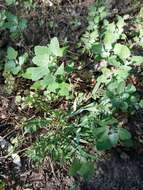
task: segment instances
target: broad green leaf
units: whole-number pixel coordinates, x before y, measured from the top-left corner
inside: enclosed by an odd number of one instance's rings
[[[65,73],[64,68],[64,64],[61,64],[58,68],[54,75],[56,76],[57,75],[64,75]]]
[[[81,166],[79,170],[79,174],[85,179],[87,180],[91,179],[92,175],[93,177],[94,172],[94,168],[93,163],[88,162],[85,162],[81,163]]]
[[[34,57],[32,60],[35,65],[45,67],[43,66],[47,67],[48,66],[52,66],[51,61],[52,61],[52,57],[50,60],[50,56],[47,54],[42,54],[44,55],[39,55]]]
[[[106,32],[103,40],[105,48],[106,49],[110,50],[111,48],[112,50],[112,44],[117,40],[113,37],[115,36],[110,32]]]
[[[5,67],[5,71],[8,72],[13,73],[11,74],[17,75],[21,69],[21,66],[20,65],[16,65],[15,61],[11,60],[10,60],[6,62]]]
[[[12,71],[12,74],[17,75],[21,70],[21,66],[20,65],[16,66]]]
[[[71,165],[70,169],[69,170],[69,175],[71,176],[75,176],[79,170],[80,170],[81,166],[80,160],[76,160],[78,159],[74,160],[72,164]]]
[[[127,129],[120,127],[118,131],[119,135],[119,138],[124,141],[124,140],[128,140],[131,139],[132,135],[131,137],[131,134]]]
[[[142,109],[143,109],[143,99],[142,99],[139,104]]]
[[[16,50],[14,48],[10,47],[9,47],[7,51],[7,58],[10,60],[15,60],[16,59],[18,54]]]
[[[134,85],[130,84],[128,84],[126,88],[126,92],[131,93],[137,92],[136,91],[136,87]]]
[[[50,83],[47,88],[50,92],[56,93],[57,91],[60,87],[59,88],[59,83],[57,82],[52,82],[54,83]]]
[[[67,64],[65,67],[65,71],[68,73],[70,73],[74,71],[74,63],[72,62],[71,64]]]
[[[97,149],[100,150],[107,150],[112,148],[112,144],[108,136],[106,136],[108,135],[104,136],[99,140],[97,140],[96,145]]]
[[[107,89],[111,92],[116,92],[117,84],[117,82],[112,82],[108,85]]]
[[[117,90],[117,93],[120,94],[124,93],[126,85],[125,81],[122,81],[117,83],[117,88],[116,86]]]
[[[63,50],[64,49],[60,48],[58,39],[55,37],[53,38],[52,38],[49,46],[50,50],[51,51],[53,55],[61,57],[63,56]]]
[[[104,134],[108,134],[109,130],[110,129],[106,126],[107,127],[102,127],[94,128],[93,132],[95,137],[98,139]]]
[[[46,54],[50,55],[50,51],[48,47],[46,46],[37,46],[34,48],[35,54],[36,55],[41,55],[39,56]]]
[[[98,81],[94,87],[92,91],[93,98],[97,99],[96,98],[96,94],[102,83],[103,82]]]
[[[59,92],[59,93],[61,96],[65,96],[68,97],[69,95],[69,93],[71,89],[70,84],[63,82],[59,84],[59,89],[60,87]]]
[[[5,67],[5,71],[7,72],[11,72],[15,69],[16,65],[15,61],[11,60],[10,60],[6,62]]]
[[[120,68],[116,70],[115,70],[114,74],[116,77],[118,81],[119,82],[127,79],[130,73],[131,67],[125,66],[120,66]]]
[[[27,20],[25,19],[21,19],[18,24],[18,28],[21,30],[23,30],[27,28]]]
[[[47,118],[49,119],[33,119],[28,121],[24,123],[24,131],[25,135],[27,133],[33,133],[37,131],[37,129],[41,128],[45,128],[44,127],[49,125],[51,122],[51,118]]]
[[[48,86],[49,85],[54,85],[56,81],[56,80],[55,76],[50,73],[47,73],[47,74],[42,81],[41,84],[43,87],[44,88]]]
[[[94,102],[90,104],[79,109],[72,114],[72,116],[74,116],[78,114],[83,112],[84,111],[94,112],[98,111],[97,108],[96,103]]]
[[[117,67],[118,67],[122,64],[117,60],[117,56],[113,55],[112,57],[111,55],[108,59],[109,64],[114,66]]]
[[[25,54],[19,57],[18,60],[19,60],[18,63],[21,67],[27,60],[28,56],[28,54],[26,52]]]
[[[114,32],[115,34],[116,28],[115,22],[111,22],[113,23],[108,24],[110,23],[107,24],[107,31],[113,34]]]
[[[31,88],[32,89],[38,90],[46,88],[42,85],[42,80],[39,80],[35,82],[34,83]]]
[[[134,64],[139,65],[143,64],[143,56],[133,56],[131,60]]]
[[[122,96],[123,100],[127,100],[130,96],[130,94],[128,93],[124,93]]]
[[[46,67],[31,67],[27,69],[25,74],[23,76],[24,78],[34,80],[32,81],[36,81],[42,78],[49,73],[49,70],[47,69],[44,68]]]
[[[91,49],[92,53],[97,54],[101,54],[102,52],[102,44],[98,43],[95,43],[92,47]]]
[[[127,112],[129,107],[129,104],[127,102],[123,101],[121,104],[121,109],[123,112]]]
[[[122,28],[125,26],[125,22],[123,17],[119,16],[118,17],[118,21],[116,25],[117,25],[119,34],[121,34],[122,33],[124,29]]]
[[[117,122],[119,121],[115,118],[111,116],[109,117],[108,117],[104,119],[97,123],[101,126],[104,127],[108,128],[107,127],[107,126],[111,126],[111,125],[119,123]]]
[[[130,57],[131,53],[128,47],[124,45],[117,43],[114,48],[114,53],[119,56],[122,60],[126,59]]]

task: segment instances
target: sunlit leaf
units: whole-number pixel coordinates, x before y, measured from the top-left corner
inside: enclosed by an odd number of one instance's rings
[[[53,55],[61,57],[63,56],[63,50],[64,49],[60,48],[58,39],[55,37],[53,38],[52,38],[49,46],[50,50],[53,54]]]
[[[34,80],[32,81],[36,81],[42,78],[49,73],[49,69],[47,68],[46,70],[45,67],[39,67],[41,68],[37,67],[31,67],[27,69],[25,74],[23,76],[24,78]]]
[[[125,59],[129,58],[131,54],[131,53],[128,47],[124,45],[117,43],[114,48],[114,53],[120,57],[120,58],[124,60]]]
[[[18,53],[14,48],[10,47],[9,47],[7,51],[7,58],[10,60],[15,60],[17,57]]]

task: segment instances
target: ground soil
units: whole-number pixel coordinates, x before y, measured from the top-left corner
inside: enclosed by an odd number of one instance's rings
[[[143,188],[143,158],[142,160],[143,154],[138,154],[134,151],[128,152],[129,153],[122,152],[124,151],[118,152],[117,151],[112,153],[111,154],[110,158],[105,160],[98,163],[98,174],[96,174],[96,176],[92,181],[88,182],[84,182],[81,186],[81,190],[142,190]]]

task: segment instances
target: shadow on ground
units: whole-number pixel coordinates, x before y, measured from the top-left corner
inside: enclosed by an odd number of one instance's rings
[[[143,190],[143,154],[138,154],[134,152],[130,153],[124,153],[114,152],[109,159],[99,163],[98,168],[98,173],[94,179],[93,181],[87,182],[82,183],[81,188],[81,190]]]

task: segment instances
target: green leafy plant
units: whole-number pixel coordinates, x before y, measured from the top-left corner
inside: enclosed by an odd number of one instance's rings
[[[98,156],[98,151],[108,150],[119,145],[130,147],[134,146],[134,140],[128,126],[128,119],[134,115],[137,110],[143,108],[143,101],[138,91],[138,86],[131,79],[137,75],[140,75],[142,71],[143,56],[136,54],[134,50],[135,46],[143,47],[142,38],[143,40],[142,8],[137,19],[138,30],[132,33],[129,38],[127,28],[130,21],[129,15],[120,16],[116,15],[114,19],[110,19],[108,14],[104,7],[92,6],[89,12],[87,29],[82,36],[78,46],[80,53],[79,57],[83,54],[88,58],[90,57],[91,64],[93,64],[94,85],[88,81],[89,85],[83,80],[87,89],[83,89],[81,81],[78,76],[78,68],[73,74],[74,65],[69,63],[63,59],[66,47],[60,47],[59,41],[56,37],[52,38],[47,46],[39,46],[34,47],[34,55],[28,57],[27,53],[21,55],[17,50],[10,46],[7,49],[7,53],[5,58],[4,73],[7,83],[12,79],[14,86],[15,76],[21,77],[25,81],[29,80],[30,87],[24,90],[24,93],[16,95],[16,102],[18,109],[26,111],[32,109],[35,115],[30,119],[24,120],[23,127],[24,135],[36,135],[36,139],[27,152],[28,156],[35,161],[40,162],[44,160],[46,156],[50,156],[54,160],[60,164],[69,164],[69,175],[74,176],[79,175],[86,179],[90,179],[94,173],[95,161]],[[26,27],[26,21],[12,14],[8,10],[3,10],[0,14],[0,29],[7,31],[14,36]],[[6,1],[7,6],[12,6],[17,2],[14,0]],[[81,85],[77,91],[76,84]],[[26,1],[28,6],[32,1]]]
[[[10,32],[11,36],[11,37],[16,38],[22,35],[22,31],[27,27],[27,21],[24,19],[20,18],[17,16],[8,11],[4,10],[2,12],[1,10],[0,17],[0,30],[8,30]]]
[[[16,0],[5,0],[6,5],[4,7],[1,11],[0,14],[0,31],[5,31],[3,30],[9,31],[11,37],[15,39],[16,39],[22,36],[22,32],[27,26],[27,20],[20,17],[12,13],[10,7],[15,6],[16,4]]]
[[[132,45],[128,41],[128,37],[123,28],[127,25],[126,21],[129,17],[126,15],[122,17],[118,16],[115,21],[110,21],[107,19],[108,15],[105,10],[104,7],[100,8],[92,7],[89,13],[89,25],[86,32],[81,39],[81,43],[83,46],[83,51],[88,53],[94,58],[95,62],[95,71],[100,74],[96,80],[96,84],[92,92],[92,96],[95,101],[96,102],[84,107],[77,111],[76,113],[81,113],[81,111],[87,110],[89,113],[86,118],[88,122],[93,122],[91,126],[95,136],[96,140],[96,147],[100,150],[109,149],[112,147],[116,146],[119,142],[123,141],[125,145],[130,146],[132,145],[131,135],[127,129],[123,128],[124,123],[120,122],[118,118],[120,118],[120,114],[124,112],[124,116],[130,115],[134,114],[136,110],[140,108],[140,96],[137,94],[135,85],[129,82],[129,79],[132,75],[137,66],[140,67],[143,62],[143,56],[133,55]],[[102,127],[102,122],[104,124]]]
[[[21,70],[22,72],[22,67],[25,62],[27,61],[28,55],[26,52],[24,55],[18,57],[18,52],[14,49],[12,47],[8,47],[7,52],[7,59],[5,65],[5,70],[4,68],[5,72],[6,72],[10,73],[14,75],[18,75]]]
[[[44,90],[45,90],[45,94],[52,93],[58,93],[60,97],[61,96],[64,96],[68,98],[70,98],[70,94],[69,94],[71,90],[70,83],[68,82],[66,82],[66,69],[63,63],[59,65],[58,64],[58,57],[62,57],[65,48],[60,48],[59,43],[57,38],[53,38],[48,46],[36,46],[35,49],[35,56],[32,60],[35,66],[33,67],[29,67],[24,74],[23,77],[27,79],[30,79],[35,82],[34,83],[32,87],[33,88],[37,90],[39,89]]]
[[[115,147],[119,144],[124,146],[131,147],[135,144],[131,134],[128,129],[127,124],[128,117],[132,116],[136,111],[142,107],[142,101],[135,85],[130,79],[134,75],[136,68],[141,68],[143,61],[143,57],[134,54],[133,45],[141,34],[139,33],[135,34],[137,39],[128,40],[128,35],[125,31],[125,26],[127,25],[129,16],[117,16],[114,21],[108,20],[108,15],[104,7],[99,7],[99,8],[92,6],[89,12],[88,20],[89,24],[85,33],[82,37],[79,44],[82,52],[91,57],[94,63],[96,83],[91,92],[91,100],[87,99],[87,105],[85,105],[85,96],[80,92],[75,92],[76,101],[72,104],[76,104],[74,111],[69,108],[67,112],[63,112],[59,109],[56,110],[51,107],[46,113],[49,114],[48,118],[37,120],[27,121],[25,128],[25,133],[34,133],[42,128],[47,129],[47,134],[43,135],[36,141],[28,152],[28,154],[34,161],[41,161],[49,154],[53,159],[60,163],[71,162],[69,174],[73,176],[78,175],[88,179],[93,175],[94,171],[93,163],[96,159],[98,154],[98,150],[108,150]],[[23,76],[24,78],[32,80],[34,83],[31,87],[36,90],[43,90],[45,95],[51,97],[54,93],[59,97],[64,96],[67,98],[71,97],[72,91],[67,76],[68,76],[68,72],[64,64],[58,61],[63,55],[64,48],[60,48],[57,38],[53,38],[47,46],[35,46],[35,56],[32,61],[35,66],[27,68],[27,69]]]

